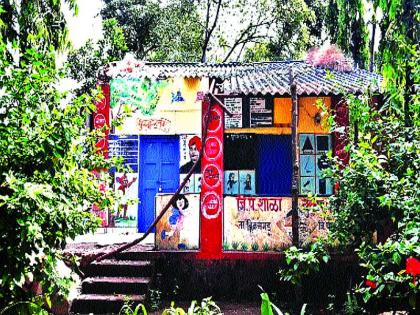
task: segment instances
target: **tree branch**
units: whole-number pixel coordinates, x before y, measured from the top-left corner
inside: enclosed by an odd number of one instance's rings
[[[208,0],[207,5],[206,19],[205,38],[202,48],[202,53],[201,62],[206,62],[206,53],[208,45],[210,41],[211,36],[213,32],[216,27],[219,16],[221,4],[222,4],[222,0],[218,0],[217,2],[217,6],[216,13],[213,23],[209,30],[209,28],[208,28],[210,17],[210,6],[211,8],[210,0]]]

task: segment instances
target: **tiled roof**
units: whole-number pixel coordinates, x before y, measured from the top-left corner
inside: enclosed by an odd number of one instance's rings
[[[107,80],[118,77],[125,77],[132,78],[147,77],[151,79],[161,79],[171,77],[201,77],[216,78],[223,82],[218,86],[227,94],[269,94],[286,95],[290,93],[289,78],[289,73],[292,68],[296,82],[298,95],[336,95],[346,93],[363,93],[369,88],[374,92],[378,92],[382,78],[378,75],[364,70],[356,69],[349,71],[328,70],[315,67],[303,61],[293,61],[250,63],[226,63],[222,64],[208,63],[175,63],[129,62],[127,67],[127,62],[120,61],[107,65],[100,70],[100,79]]]

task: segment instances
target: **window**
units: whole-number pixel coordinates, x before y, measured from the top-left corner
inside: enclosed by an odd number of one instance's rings
[[[329,166],[327,157],[327,153],[331,148],[331,135],[325,134],[300,134],[300,194],[305,195],[310,193],[320,195],[320,196],[332,194],[332,187],[331,178],[323,178],[323,173]]]

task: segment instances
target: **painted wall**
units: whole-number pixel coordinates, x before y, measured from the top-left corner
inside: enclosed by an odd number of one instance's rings
[[[156,226],[155,243],[158,249],[168,250],[169,249],[185,250],[198,249],[199,247],[200,208],[199,201],[200,201],[199,194],[180,194]],[[173,195],[157,195],[155,201],[156,217],[160,213],[165,206],[170,200]]]
[[[224,197],[224,242],[223,244],[224,250],[253,251],[270,251],[283,249],[291,245],[291,239],[285,227],[287,214],[291,209],[291,198],[263,197],[235,196],[237,197]]]
[[[258,252],[279,251],[292,245],[292,197],[268,197],[246,196],[240,195],[238,196],[224,196],[224,203],[223,234],[223,247],[225,251],[247,251]],[[324,198],[319,198],[315,201],[309,199],[304,197],[299,197],[299,217],[300,221],[299,230],[300,243],[305,244],[313,242],[317,237],[325,237],[328,230],[330,219],[322,206],[328,201]]]
[[[316,105],[323,103],[325,107],[329,110],[331,107],[331,97],[299,97],[298,100],[299,110],[298,133],[315,133],[319,134],[324,133],[330,133],[328,126],[326,124],[328,117],[328,113],[322,113],[322,110]],[[317,113],[321,118],[320,122],[316,122]]]
[[[125,111],[132,111],[131,117],[125,119],[122,126],[115,128],[115,134],[165,135],[182,134],[192,134],[201,132],[201,102],[203,94],[208,88],[208,81],[195,78],[190,79],[176,78],[170,78],[165,80],[153,81],[147,79],[117,78],[110,81],[112,119],[116,119]]]
[[[227,117],[225,114],[225,133],[251,133],[260,134],[291,135],[291,116],[292,100],[288,97],[272,97],[268,95],[265,97],[264,106],[262,106],[263,97],[241,97],[237,96],[233,97],[224,97],[225,106],[234,113],[233,117]],[[298,133],[314,133],[321,134],[330,132],[326,124],[328,113],[322,113],[322,108],[316,105],[322,102],[328,111],[331,107],[331,97],[313,97],[303,96],[298,98],[299,114],[298,129]],[[318,113],[322,119],[319,123],[314,120]]]

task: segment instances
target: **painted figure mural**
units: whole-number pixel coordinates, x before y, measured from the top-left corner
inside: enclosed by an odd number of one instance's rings
[[[199,241],[199,194],[180,194],[171,204],[171,208],[166,212],[162,219],[156,226],[156,244],[159,249],[197,249]],[[156,197],[156,213],[159,213],[173,195],[160,195]]]
[[[200,152],[202,144],[201,142],[201,138],[197,136],[193,136],[188,142],[189,155],[190,161],[180,166],[180,174],[184,174],[188,173],[193,166],[195,162],[199,159]],[[200,162],[197,168],[196,167],[195,173],[200,173],[201,171],[201,167]]]

